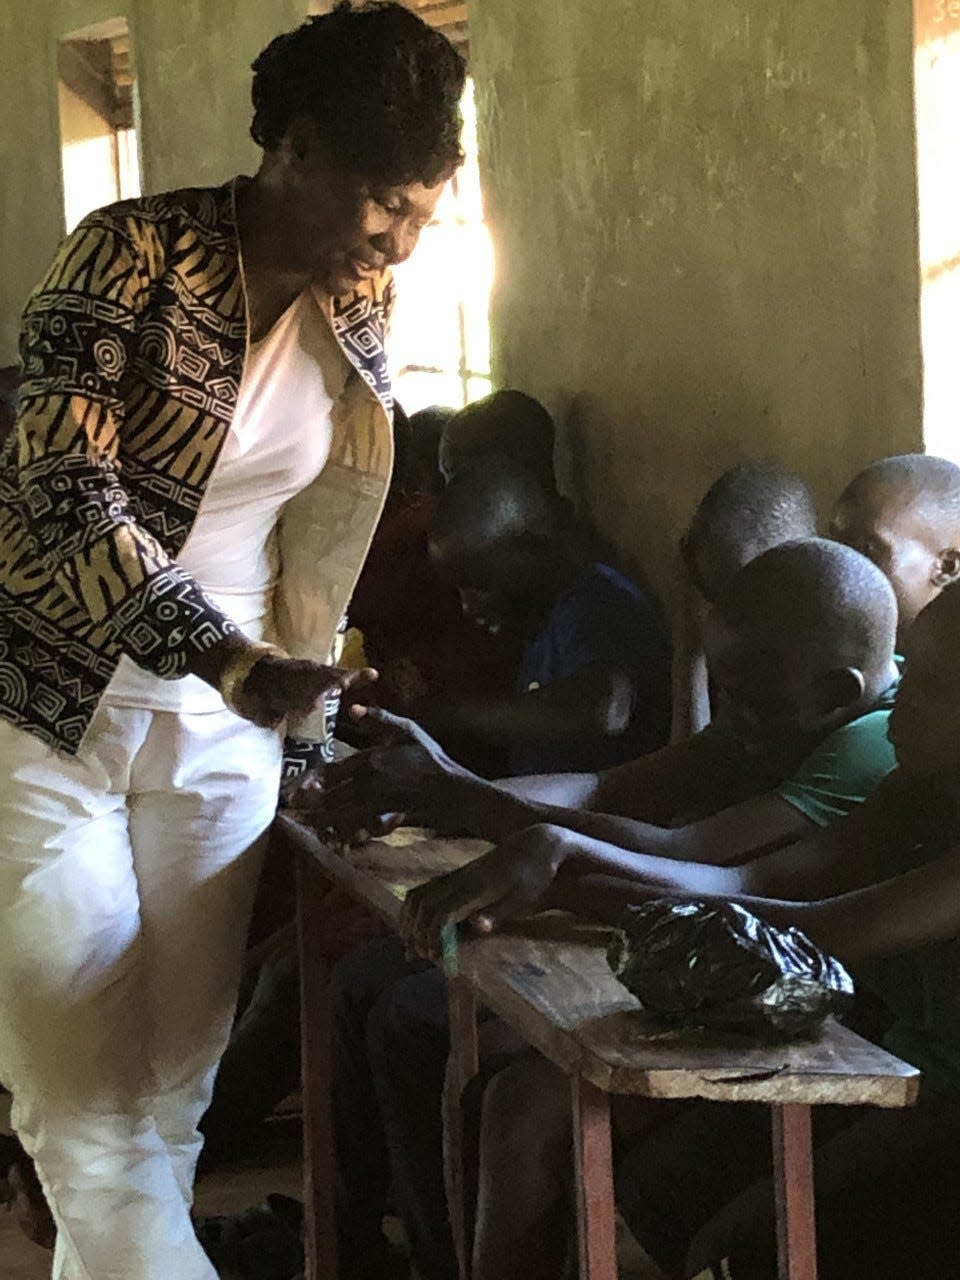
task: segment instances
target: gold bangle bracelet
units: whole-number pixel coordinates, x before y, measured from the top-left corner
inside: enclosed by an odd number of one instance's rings
[[[253,668],[261,659],[267,656],[288,657],[289,655],[279,646],[263,642],[254,642],[241,649],[228,659],[219,677],[219,691],[226,706],[240,716],[244,714],[238,707],[236,700]]]

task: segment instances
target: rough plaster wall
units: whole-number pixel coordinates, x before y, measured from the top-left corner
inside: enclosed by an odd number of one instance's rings
[[[15,359],[19,315],[25,298],[46,267],[63,232],[56,66],[57,40],[79,29],[115,17],[126,17],[131,28],[141,107],[141,148],[145,191],[216,183],[241,170],[252,172],[259,153],[248,137],[250,62],[272,36],[302,20],[308,0],[0,0],[0,311],[0,366]]]
[[[778,460],[803,472],[826,502],[867,459],[920,446],[921,408],[910,4],[905,0],[790,0],[553,0],[547,22],[542,5],[511,0],[473,0],[471,42],[479,98],[486,199],[497,245],[498,277],[492,309],[495,379],[541,396],[566,426],[568,481],[580,490],[601,527],[667,587],[672,547],[697,498],[721,469],[747,454]]]

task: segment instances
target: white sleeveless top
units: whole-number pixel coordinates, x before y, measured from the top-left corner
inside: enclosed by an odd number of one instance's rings
[[[319,298],[309,289],[300,294],[263,339],[250,345],[244,368],[235,414],[194,524],[177,561],[198,582],[207,596],[253,640],[271,639],[273,593],[280,570],[275,526],[284,503],[311,483],[323,469],[331,448],[334,406],[344,388],[351,366],[337,343]],[[123,656],[103,698],[114,704],[184,712],[223,710],[224,704],[217,691],[193,674],[169,682],[160,679]]]

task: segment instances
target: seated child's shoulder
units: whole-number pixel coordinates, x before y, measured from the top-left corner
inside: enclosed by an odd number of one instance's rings
[[[665,631],[660,621],[658,609],[650,595],[640,586],[610,566],[596,561],[587,566],[572,585],[557,602],[555,613],[560,616],[588,618],[605,625],[613,625],[621,629],[641,627],[665,639]]]
[[[895,691],[889,690],[875,707],[830,733],[778,788],[779,795],[816,823],[824,826],[849,813],[866,799],[896,767],[896,755],[886,732]]]

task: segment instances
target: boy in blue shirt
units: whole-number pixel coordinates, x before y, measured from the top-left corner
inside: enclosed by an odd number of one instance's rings
[[[592,563],[563,503],[545,477],[499,455],[489,455],[449,480],[430,530],[431,560],[459,590],[465,614],[480,626],[515,639],[523,654],[516,693],[448,700],[419,714],[456,758],[490,774],[595,768],[634,757],[665,741],[669,712],[669,648],[651,604],[639,588],[608,566]],[[408,962],[396,937],[371,942],[343,960],[334,973],[334,1119],[341,1176],[340,1235],[341,1273],[349,1279],[389,1275],[395,1265],[379,1231],[388,1184],[391,1180],[420,1276],[433,1280],[446,1274],[452,1254],[442,1185],[440,1096],[446,1055],[445,983],[440,971],[420,961]],[[401,1076],[404,1082],[405,1106],[384,1105],[383,1098]],[[398,1033],[404,1042],[398,1054],[393,1047]]]
[[[583,536],[554,489],[536,474],[502,458],[491,457],[452,478],[442,496],[429,533],[432,563],[458,588],[465,615],[485,629],[511,639],[522,652],[516,693],[450,700],[418,713],[417,719],[457,759],[487,776],[598,768],[638,757],[666,741],[670,695],[670,649],[654,608],[642,590],[610,566],[591,561]]]

